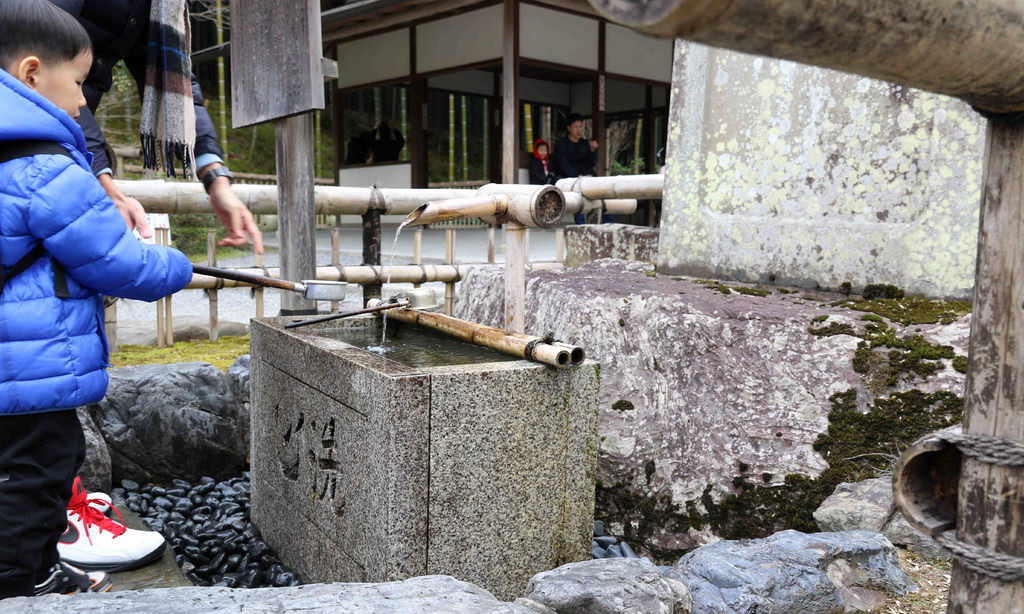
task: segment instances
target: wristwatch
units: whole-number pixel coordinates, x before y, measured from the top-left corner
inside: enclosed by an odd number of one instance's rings
[[[228,177],[229,182],[233,183],[233,175],[226,166],[221,165],[213,168],[206,173],[202,178],[203,185],[206,192],[209,193],[213,181],[218,177]]]

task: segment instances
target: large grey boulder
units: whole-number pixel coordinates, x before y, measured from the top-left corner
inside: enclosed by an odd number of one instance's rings
[[[618,558],[592,560],[564,565],[551,571],[540,573],[530,580],[525,593],[526,598],[540,603],[561,614],[689,614],[692,600],[686,587],[674,579],[662,577],[658,568],[647,560]]]
[[[144,365],[110,370],[110,384],[105,398],[96,404],[88,406],[89,413],[97,423],[108,446],[114,480],[129,478],[141,482],[168,482],[175,477],[193,481],[205,475],[221,479],[237,476],[247,461],[247,431],[240,425],[241,409],[232,391],[229,377],[208,363],[193,362],[168,365]]]
[[[697,280],[657,275],[650,264],[604,259],[570,269],[528,272],[525,332],[539,335],[551,330],[564,341],[582,346],[601,366],[598,479],[604,487],[620,488],[625,501],[667,501],[681,509],[703,509],[704,489],[714,503],[735,492],[734,477],[769,486],[781,486],[789,473],[817,476],[827,464],[811,445],[828,427],[831,394],[856,388],[858,408],[863,409],[875,398],[851,363],[860,338],[852,335],[814,336],[807,329],[823,326],[814,319],[827,316],[827,323],[862,328],[861,312],[829,305],[836,297],[806,298],[805,293],[753,296]],[[494,326],[503,326],[503,271],[477,268],[461,282],[454,316]],[[664,549],[691,549],[712,538],[709,531],[674,532],[668,519],[654,530],[646,545]],[[927,392],[937,389],[962,390],[963,375],[946,366],[939,383],[915,382],[913,386]],[[620,510],[604,510],[614,523]]]
[[[950,554],[933,539],[910,526],[898,509],[893,509],[892,481],[888,478],[877,478],[854,483],[840,483],[834,491],[812,514],[821,531],[837,531],[860,530],[879,531],[895,545],[903,546],[926,557],[947,560],[951,558]]]
[[[98,426],[85,407],[79,407],[76,411],[84,433],[86,442],[86,455],[82,466],[79,471],[79,476],[88,491],[110,492],[111,486],[111,459],[106,443]]]
[[[447,576],[422,576],[399,582],[366,584],[360,583],[309,584],[292,588],[238,589],[207,587],[190,587],[76,595],[72,598],[60,595],[49,595],[33,598],[17,598],[0,601],[0,614],[133,614],[141,612],[158,612],[162,614],[229,614],[301,612],[305,614],[333,614],[351,612],[384,612],[394,614],[538,614],[535,610],[516,604],[502,602],[483,589]]]
[[[895,547],[880,534],[867,531],[806,534],[791,530],[781,532],[764,539],[720,542],[700,548],[686,555],[663,575],[686,584],[693,598],[693,611],[702,614],[731,614],[756,612],[760,614],[786,614],[797,612],[824,614],[870,610],[879,606],[890,597],[918,589],[899,568]]]

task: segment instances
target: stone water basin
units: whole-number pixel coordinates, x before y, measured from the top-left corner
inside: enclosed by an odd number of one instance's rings
[[[562,370],[514,358],[392,320],[388,324],[388,346],[400,346],[382,355],[371,350],[380,345],[380,318],[363,316],[286,330],[287,317],[252,320],[251,515],[267,542],[307,582],[380,582],[441,573],[482,586],[504,600],[521,595],[531,576],[569,562],[590,559],[593,517],[599,370],[595,361]]]

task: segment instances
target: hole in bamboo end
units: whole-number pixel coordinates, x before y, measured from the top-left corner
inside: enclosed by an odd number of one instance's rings
[[[562,367],[567,366],[570,364],[571,357],[569,352],[564,350],[560,351],[556,354],[556,361],[558,365]]]
[[[893,479],[893,490],[894,500],[910,525],[924,533],[933,537],[956,526],[957,499],[962,455],[959,449],[949,443],[926,439],[907,448],[894,468]]]
[[[586,357],[584,349],[579,347],[574,347],[570,353],[570,360],[572,365],[577,366],[583,363]]]

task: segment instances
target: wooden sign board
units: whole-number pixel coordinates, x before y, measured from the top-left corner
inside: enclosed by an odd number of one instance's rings
[[[232,123],[235,129],[325,107],[322,63],[322,45],[319,0],[310,0],[282,3],[278,0],[231,0],[231,47]]]

